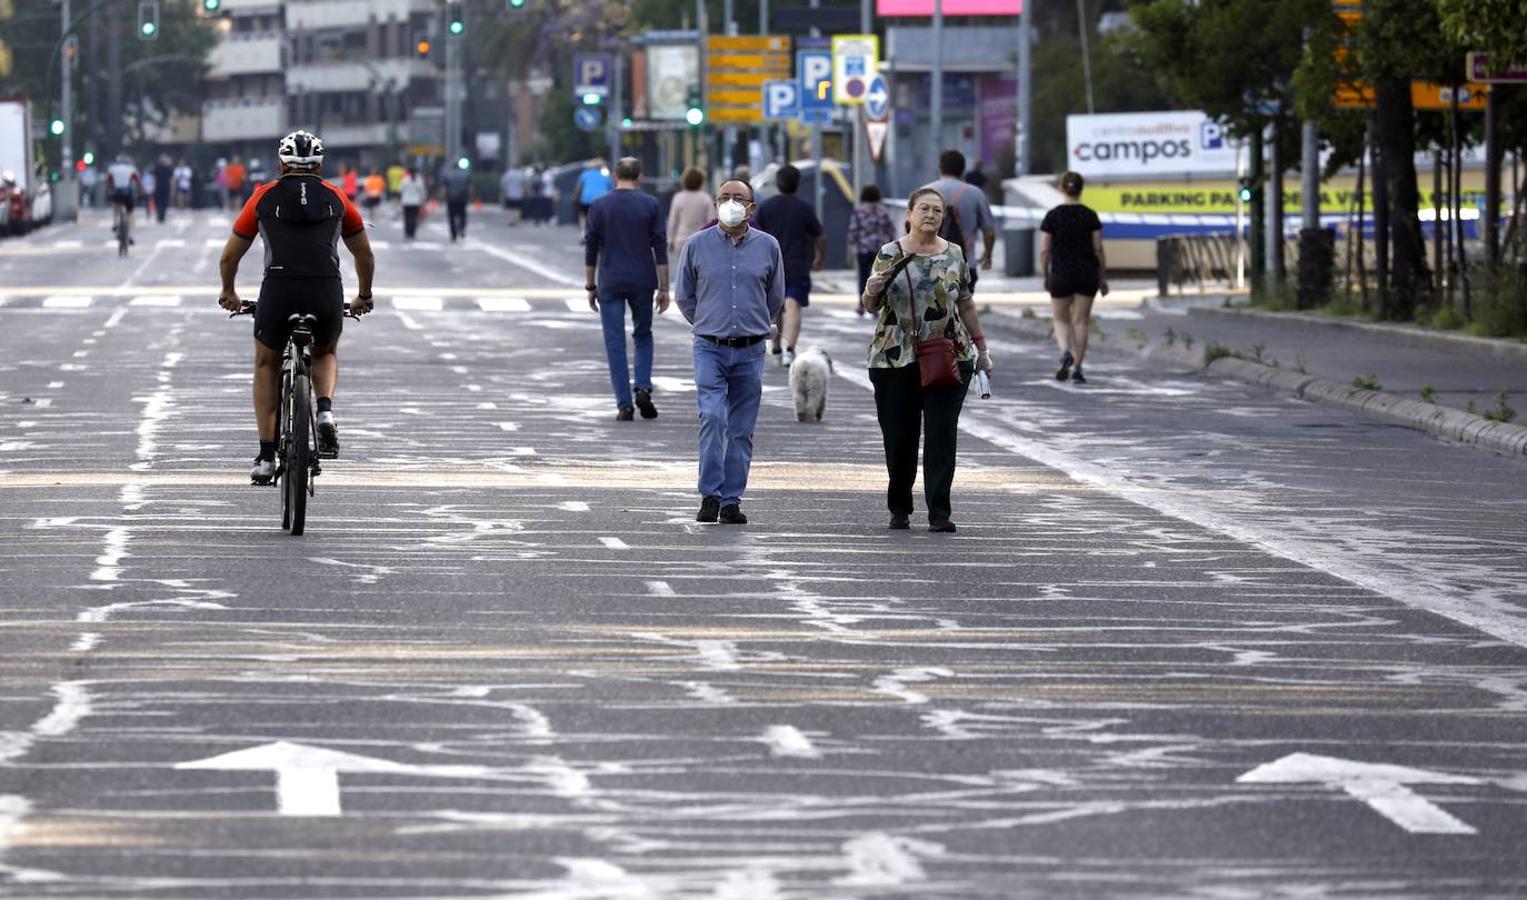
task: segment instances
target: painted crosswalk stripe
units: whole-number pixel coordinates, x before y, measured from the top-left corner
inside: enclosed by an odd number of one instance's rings
[[[58,249],[77,249],[83,247],[83,241],[79,240],[57,240],[52,242],[51,246]]]
[[[443,248],[443,244],[437,241],[415,240],[404,245],[415,249],[426,250],[439,250]]]
[[[179,307],[183,298],[179,295],[146,295],[132,298],[129,303],[130,306],[157,307]]]
[[[204,247],[209,248],[219,248],[224,246],[226,242],[226,239],[212,238],[206,238],[203,243]]]
[[[600,537],[599,540],[606,548],[614,550],[626,550],[631,549],[624,541],[617,537]]]
[[[567,298],[564,302],[568,309],[573,312],[585,312],[589,309],[587,300],[582,298]]]
[[[527,299],[515,297],[499,298],[491,297],[477,298],[476,304],[485,312],[528,312],[532,309]]]
[[[87,296],[65,295],[53,295],[45,298],[42,303],[43,307],[52,308],[85,308],[91,306],[94,297]]]
[[[443,309],[443,299],[439,297],[407,296],[398,296],[392,298],[393,307],[400,310],[421,311],[439,311]]]
[[[183,239],[173,238],[165,238],[156,241],[156,248],[172,248],[185,247],[187,242]]]
[[[391,248],[391,241],[377,240],[375,241],[370,241],[371,247],[375,250],[383,250]]]
[[[662,597],[675,597],[676,593],[667,581],[654,580],[644,582],[650,595]]]

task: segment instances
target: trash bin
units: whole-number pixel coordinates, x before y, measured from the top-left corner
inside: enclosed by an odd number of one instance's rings
[[[1035,228],[1011,226],[1003,228],[1004,274],[1008,276],[1032,276],[1035,272],[1035,256],[1034,252]]]

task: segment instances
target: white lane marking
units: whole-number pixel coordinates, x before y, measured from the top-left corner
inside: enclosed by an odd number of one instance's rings
[[[821,754],[808,737],[792,725],[774,725],[767,728],[763,736],[762,740],[768,747],[772,755],[778,757],[811,758],[820,758]]]
[[[920,667],[897,670],[889,676],[881,677],[874,682],[875,690],[901,699],[908,704],[923,704],[929,701],[927,695],[906,688],[907,683],[931,682],[939,678],[955,677],[950,669],[939,667]]]
[[[658,597],[677,597],[676,593],[669,583],[665,581],[649,580],[644,583],[650,595]]]
[[[54,381],[47,384],[48,389],[57,389],[62,388],[66,383],[62,381]]]
[[[9,765],[26,756],[40,738],[55,738],[67,735],[93,710],[87,681],[64,681],[52,685],[55,702],[51,710],[24,732],[0,732],[0,765]],[[14,875],[15,870],[3,865],[4,856],[25,830],[24,820],[34,807],[23,795],[5,794],[0,796],[0,873]]]
[[[43,308],[87,308],[92,305],[94,297],[89,296],[67,295],[53,295],[44,298],[42,304]]]
[[[470,239],[465,242],[466,249],[480,251],[530,271],[543,279],[559,284],[574,287],[579,286],[579,281],[565,272],[544,265],[532,257],[512,252],[476,239]]]
[[[609,549],[616,550],[628,550],[631,548],[624,541],[617,537],[611,537],[607,536],[599,538],[600,543]]]
[[[188,610],[227,610],[226,606],[212,601],[183,599],[162,599],[143,601],[127,601],[103,605],[84,610],[77,615],[75,621],[81,624],[97,624],[109,621],[114,614],[126,611],[161,607]],[[220,592],[204,592],[211,596]]]
[[[73,644],[69,648],[71,652],[84,653],[89,652],[99,645],[103,637],[98,633],[86,632],[80,634]]]
[[[485,312],[530,312],[532,307],[527,299],[515,297],[500,298],[484,297],[476,300],[477,305]]]
[[[543,778],[551,791],[559,797],[583,797],[593,792],[592,784],[586,775],[558,757],[537,757],[525,766],[526,770]]]
[[[127,309],[119,307],[112,314],[103,325],[103,329],[109,329],[115,327],[127,315]]]
[[[391,299],[394,309],[413,311],[428,311],[433,312],[442,310],[444,305],[442,297],[416,296],[396,296]]]
[[[56,240],[51,243],[51,247],[59,249],[78,249],[83,247],[83,241],[70,239]]]
[[[155,307],[177,307],[181,305],[183,298],[179,295],[146,295],[132,298],[129,303],[130,306]]]
[[[908,837],[892,836],[883,832],[871,832],[846,841],[842,848],[850,872],[835,882],[843,886],[894,887],[927,879],[918,857],[942,857],[946,851],[941,845]]]
[[[140,401],[144,403],[144,409],[136,430],[139,438],[137,450],[138,461],[128,467],[140,472],[151,468],[157,451],[157,434],[161,426],[173,413],[171,382],[171,371],[185,355],[179,352],[167,352],[164,357],[158,375],[159,388],[152,394]]]
[[[186,240],[177,238],[164,238],[156,241],[156,248],[180,248],[186,246]]]
[[[51,406],[53,402],[52,398],[41,398],[33,400],[33,405],[37,408],[46,408]]]
[[[587,300],[582,298],[566,298],[564,303],[568,310],[575,313],[582,312],[590,312]]]
[[[83,358],[88,356],[88,351],[80,350],[81,351],[76,351],[71,355],[75,358]]]
[[[121,572],[120,561],[128,555],[127,546],[131,538],[130,530],[125,527],[117,527],[108,530],[104,539],[105,544],[102,554],[95,559],[97,569],[89,576],[91,581],[116,581]]]
[[[231,229],[232,219],[224,216],[214,215],[209,215],[205,220],[207,229],[227,228]]]
[[[382,240],[369,241],[371,247],[375,250],[382,250],[391,249],[392,245],[390,241]]]
[[[1527,613],[1503,599],[1467,592],[1441,579],[1429,579],[1414,571],[1404,571],[1356,558],[1342,546],[1295,537],[1273,527],[1261,525],[1208,506],[1179,490],[1134,483],[1103,465],[1085,460],[1009,429],[1000,416],[1013,414],[999,410],[988,412],[967,408],[959,423],[961,431],[1056,470],[1081,483],[1096,486],[1109,493],[1161,513],[1377,593],[1410,608],[1431,612],[1521,647],[1527,647]],[[841,365],[836,373],[868,390],[873,390],[865,370]]]
[[[226,239],[212,238],[208,238],[203,241],[204,248],[223,248],[226,244]]]
[[[444,245],[440,242],[436,241],[420,240],[406,243],[404,246],[422,250],[433,250],[437,251],[443,249]]]
[[[58,737],[68,734],[86,717],[92,712],[91,700],[87,687],[88,682],[74,681],[54,684],[52,690],[57,699],[54,707],[47,716],[35,723],[30,730],[39,737]]]
[[[558,504],[558,509],[571,512],[586,512],[590,510],[589,504],[583,501],[564,501]],[[500,423],[501,427],[512,423]],[[517,425],[515,429],[504,429],[507,430],[517,430]]]
[[[276,801],[278,814],[289,816],[337,816],[341,814],[338,773],[417,773],[423,768],[405,765],[385,760],[283,741],[279,741],[204,759],[176,764],[174,768],[183,770],[276,771]]]
[[[1338,789],[1363,802],[1408,833],[1477,835],[1477,830],[1407,788],[1406,784],[1443,784],[1476,785],[1481,783],[1479,779],[1390,764],[1369,763],[1304,753],[1295,753],[1254,769],[1237,778],[1238,783],[1284,784],[1315,783]]]
[[[497,427],[504,432],[515,432],[519,431],[520,427],[519,423],[505,421],[496,423]]]
[[[404,326],[410,330],[417,331],[422,330],[423,326],[406,313],[399,310],[397,314],[398,319]]]

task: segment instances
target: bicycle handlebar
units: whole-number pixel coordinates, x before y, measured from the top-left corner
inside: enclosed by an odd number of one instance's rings
[[[229,319],[243,315],[253,315],[257,308],[257,302],[253,301],[242,301],[240,310],[229,314]],[[361,316],[351,312],[351,304],[347,302],[342,304],[342,311],[345,318],[360,320]]]

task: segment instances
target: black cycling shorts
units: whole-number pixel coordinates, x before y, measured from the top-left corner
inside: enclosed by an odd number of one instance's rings
[[[1098,278],[1077,275],[1068,273],[1051,272],[1049,287],[1049,293],[1053,299],[1064,299],[1079,295],[1091,298],[1099,292]]]
[[[317,317],[313,329],[315,347],[326,347],[336,343],[342,331],[343,315],[343,287],[340,279],[322,278],[305,279],[291,278],[266,278],[262,284],[254,320],[254,336],[260,343],[278,352],[283,350],[289,335],[288,316],[307,312]]]
[[[114,204],[120,204],[124,206],[127,213],[130,214],[134,212],[135,204],[135,194],[130,190],[114,190],[111,195],[111,202]]]

